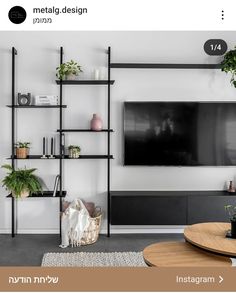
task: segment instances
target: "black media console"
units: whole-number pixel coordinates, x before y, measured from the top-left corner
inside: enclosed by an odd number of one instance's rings
[[[226,222],[230,221],[224,207],[224,206],[231,204],[236,205],[236,194],[230,194],[225,191],[111,191],[111,224],[114,225],[185,225],[203,222]]]

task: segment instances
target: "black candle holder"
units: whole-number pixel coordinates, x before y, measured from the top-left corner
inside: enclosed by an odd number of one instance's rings
[[[47,159],[46,150],[46,143],[47,145],[46,137],[43,137],[43,156],[42,154],[41,159]]]
[[[54,144],[55,146],[54,142],[54,138],[52,136],[51,138],[51,149],[50,156],[47,158],[51,159],[55,159],[54,152]]]

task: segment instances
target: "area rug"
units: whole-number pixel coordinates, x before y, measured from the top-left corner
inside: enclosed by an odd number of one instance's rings
[[[144,263],[142,252],[109,252],[111,253],[98,252],[94,253],[90,252],[79,252],[75,253],[48,253],[44,254],[42,262],[42,267],[144,267],[148,266]]]

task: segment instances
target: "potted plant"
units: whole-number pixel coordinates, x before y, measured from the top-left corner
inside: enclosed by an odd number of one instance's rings
[[[225,205],[225,208],[229,215],[231,223],[231,236],[232,238],[236,238],[236,206],[231,205],[227,205],[226,207]]]
[[[236,46],[234,50],[232,50],[228,51],[224,56],[224,58],[221,64],[222,65],[221,69],[223,72],[230,73],[232,74],[231,79],[230,81],[232,85],[236,88],[236,82],[235,78],[236,72]]]
[[[81,72],[83,72],[80,65],[76,62],[72,60],[71,61],[61,64],[60,66],[56,68],[57,72],[57,74],[56,74],[58,78],[64,80],[64,79],[71,80],[75,80],[76,76]]]
[[[81,149],[79,146],[74,145],[70,145],[68,148],[69,152],[69,158],[79,158]]]
[[[35,168],[29,169],[23,168],[25,169],[20,169],[14,170],[10,165],[6,164],[1,167],[4,168],[8,171],[6,176],[5,177],[2,181],[3,185],[7,190],[11,192],[12,196],[16,197],[17,198],[24,198],[28,196],[32,193],[38,192],[42,192],[42,187],[39,178],[33,174],[36,169]]]
[[[14,145],[16,146],[16,157],[20,159],[26,159],[29,154],[29,150],[30,142],[18,142]]]

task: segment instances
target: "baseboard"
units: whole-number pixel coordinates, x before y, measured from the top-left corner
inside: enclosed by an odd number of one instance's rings
[[[174,234],[183,233],[185,226],[132,226],[111,226],[111,234]],[[59,233],[58,229],[18,229],[17,233],[20,234],[59,234]],[[0,234],[9,234],[11,233],[11,229],[0,229]],[[100,234],[106,234],[107,232],[106,228],[102,228],[100,232]]]
[[[18,229],[17,234],[59,234],[59,230],[53,229]],[[0,234],[11,234],[11,230],[9,229],[0,229]]]

